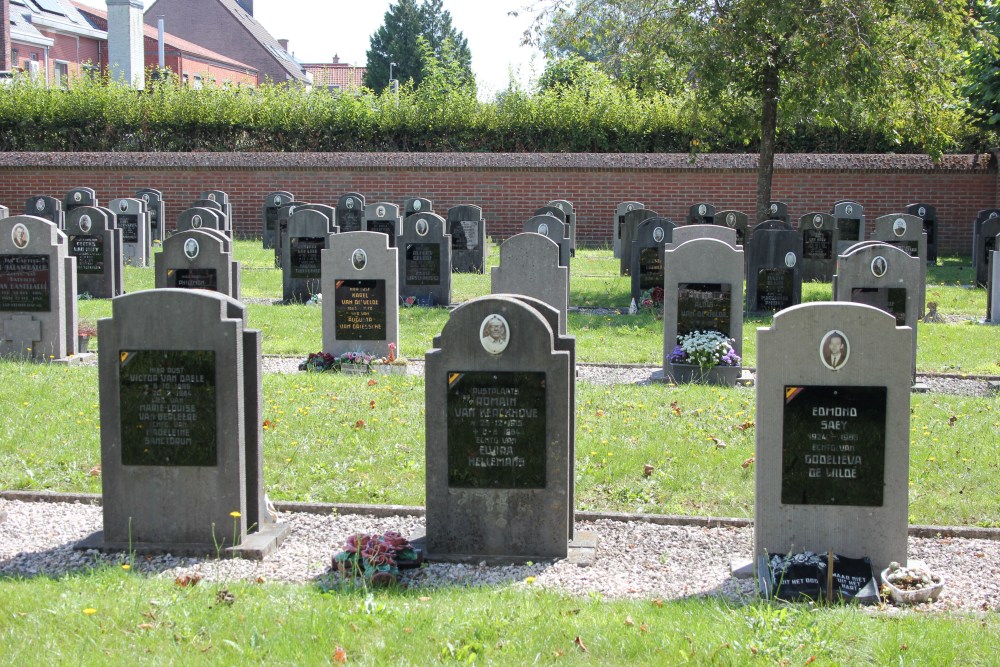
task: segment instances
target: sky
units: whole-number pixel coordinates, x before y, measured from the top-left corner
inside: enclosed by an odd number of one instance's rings
[[[330,62],[335,54],[342,62],[364,66],[371,36],[383,23],[385,13],[393,2],[389,0],[346,1],[342,0],[254,0],[254,17],[277,39],[289,39],[289,49],[301,63]],[[521,34],[531,25],[532,15],[522,9],[534,0],[444,0],[443,7],[451,13],[454,27],[467,38],[472,55],[472,66],[477,79],[480,99],[490,99],[495,92],[507,87],[509,69],[513,69],[516,79],[526,86],[540,75],[544,66],[544,59],[536,49],[520,46]],[[86,4],[106,9],[105,0],[80,0]],[[508,16],[509,11],[518,11],[518,17]],[[152,6],[152,0],[143,0],[146,7]]]

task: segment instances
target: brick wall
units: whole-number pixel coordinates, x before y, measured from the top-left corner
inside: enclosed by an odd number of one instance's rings
[[[228,191],[234,207],[235,228],[239,234],[260,234],[263,196],[270,191],[289,190],[298,200],[334,205],[340,195],[351,190],[364,194],[369,202],[388,201],[400,204],[406,197],[423,196],[433,200],[435,210],[443,215],[450,206],[466,203],[482,206],[489,234],[499,240],[518,232],[535,209],[554,199],[572,200],[578,213],[578,241],[588,245],[609,244],[614,208],[619,202],[634,199],[680,223],[693,203],[704,202],[752,213],[754,203],[756,155],[700,155],[692,164],[686,155],[650,154],[559,154],[355,153],[299,154],[208,153],[82,153],[76,154],[0,153],[0,203],[20,213],[27,197],[43,193],[60,198],[74,186],[92,186],[102,203],[147,186],[164,191],[170,229],[178,213],[207,188]],[[870,233],[875,216],[901,211],[907,204],[918,202],[936,205],[940,222],[939,247],[943,253],[971,253],[971,225],[978,210],[997,206],[1000,195],[996,163],[990,155],[945,156],[939,164],[919,155],[782,155],[777,158],[772,196],[787,202],[793,218],[815,211],[828,211],[836,199],[854,199],[864,204]]]

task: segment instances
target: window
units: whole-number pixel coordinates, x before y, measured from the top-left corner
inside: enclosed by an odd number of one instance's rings
[[[54,73],[55,79],[54,83],[56,87],[67,88],[69,87],[69,66],[68,62],[56,60],[54,68]]]
[[[19,68],[20,64],[19,57],[19,49],[11,49],[11,60],[10,69],[13,70]]]
[[[193,88],[197,89],[201,89],[203,86],[203,80],[201,76],[195,75],[193,79]]]

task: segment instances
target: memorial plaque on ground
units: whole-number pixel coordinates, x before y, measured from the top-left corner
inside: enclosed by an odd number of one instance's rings
[[[109,214],[107,209],[89,206],[81,206],[73,209],[66,217],[66,229],[69,253],[76,258],[78,294],[87,294],[94,298],[113,298],[123,293],[122,231],[115,226],[114,216]]]
[[[45,219],[53,223],[60,229],[64,229],[64,214],[60,200],[46,195],[38,195],[27,198],[24,214]]]
[[[571,201],[563,199],[549,201],[547,206],[554,206],[560,209],[565,215],[565,222],[569,225],[568,230],[570,238],[570,246],[571,256],[575,256],[575,252],[577,247],[577,238],[576,234],[577,228],[577,217],[576,210]]]
[[[329,231],[331,224],[327,215],[313,208],[297,207],[288,220],[286,242],[282,240],[283,299],[285,303],[306,303],[316,294],[320,294],[322,287],[322,251],[330,247],[330,241],[335,235]]]
[[[686,220],[686,224],[690,225],[695,224],[715,224],[715,219],[716,209],[714,205],[702,202],[694,205],[690,207]]]
[[[388,356],[390,342],[399,350],[399,298],[397,249],[388,247],[388,236],[377,232],[349,232],[332,235],[330,247],[321,253],[322,271],[323,351],[336,356],[346,352],[362,351],[377,357]]]
[[[264,204],[262,213],[263,217],[263,249],[269,249],[274,248],[275,242],[274,238],[277,232],[277,224],[278,214],[281,208],[294,200],[294,194],[284,191],[276,191],[266,194],[264,200]]]
[[[153,188],[144,188],[136,191],[135,198],[140,199],[145,203],[150,225],[151,242],[158,242],[162,244],[166,234],[166,211],[164,199],[161,191]]]
[[[239,262],[233,260],[232,242],[222,231],[202,228],[179,232],[167,238],[164,242],[163,251],[154,255],[155,287],[159,289],[166,288],[199,289],[217,291],[238,300],[240,296],[241,278],[241,267]]]
[[[1000,217],[986,219],[978,225],[975,240],[974,258],[975,284],[984,287],[988,284],[989,277],[989,265],[990,253],[994,250],[1000,249],[996,247],[996,237],[1000,232]]]
[[[831,212],[835,220],[838,232],[837,255],[842,254],[852,245],[866,239],[864,207],[856,201],[848,200],[842,200],[834,203]]]
[[[620,259],[621,253],[621,246],[622,230],[625,214],[634,210],[644,209],[645,207],[641,202],[635,201],[626,201],[617,205],[614,218],[612,234],[613,240],[613,256]]]
[[[718,211],[715,216],[715,224],[724,226],[728,228],[733,229],[736,233],[738,246],[746,244],[749,226],[749,218],[745,213],[734,210],[726,210],[724,211]]]
[[[87,187],[78,187],[70,190],[65,196],[62,203],[62,209],[65,216],[75,208],[82,206],[86,206],[95,207],[99,205],[94,189]]]
[[[822,281],[827,282],[831,280],[836,266],[836,256],[835,249],[839,244],[839,235],[835,218],[830,214],[816,212],[803,215],[799,220],[798,232],[801,240],[801,272],[803,281]]]
[[[446,229],[452,240],[452,271],[460,273],[483,273],[485,269],[486,251],[487,243],[485,221],[480,207],[472,205],[458,205],[448,209]]]
[[[907,561],[910,355],[911,332],[885,313],[862,304],[827,303],[802,304],[776,313],[771,327],[758,329],[758,353],[755,471],[754,556],[759,568],[767,553],[824,552],[831,549],[850,558],[870,557],[877,572],[893,561]]]
[[[523,224],[523,232],[532,232],[540,234],[549,238],[559,245],[559,265],[569,267],[570,257],[570,241],[567,229],[567,225],[554,215],[546,214],[534,215]]]
[[[427,556],[433,560],[518,563],[533,560],[567,557],[572,533],[571,487],[574,477],[571,440],[572,351],[560,339],[542,312],[508,294],[476,298],[456,308],[426,356],[426,433],[445,437],[426,437]]]
[[[743,250],[718,239],[698,238],[678,244],[674,243],[666,247],[664,257],[664,377],[672,377],[671,365],[668,359],[677,344],[678,336],[695,331],[715,330],[734,340],[733,348],[742,357],[743,293],[742,289],[744,269]],[[677,233],[687,227],[678,227],[674,230],[675,240]]]
[[[926,257],[928,263],[935,264],[937,260],[938,254],[937,240],[938,234],[938,223],[936,207],[929,204],[919,203],[915,203],[907,206],[905,212],[909,214],[914,215],[921,219],[923,231],[926,235],[927,254]]]
[[[632,258],[631,254],[638,226],[642,222],[651,218],[660,217],[655,211],[643,208],[637,208],[625,213],[619,226],[620,236],[620,250],[619,254],[620,264],[620,276],[630,275],[632,264]]]
[[[512,294],[532,297],[551,306],[559,312],[558,333],[564,335],[568,332],[566,320],[569,296],[569,268],[559,264],[559,246],[550,238],[533,232],[525,232],[509,238],[500,245],[499,265],[491,270],[491,293],[496,294]]]
[[[639,304],[643,292],[658,287],[663,288],[663,264],[665,244],[671,243],[672,234],[677,225],[667,218],[655,217],[643,221],[636,229],[636,235],[631,253],[632,260],[631,277],[631,298]]]
[[[246,328],[246,306],[222,294],[200,290],[156,289],[125,295],[112,301],[112,317],[97,323],[103,354],[99,357],[102,487],[104,530],[79,544],[78,548],[169,552],[175,555],[217,554],[237,546],[233,553],[256,553],[258,558],[273,549],[287,531],[267,511],[262,478],[262,417],[260,332]],[[194,231],[185,234],[217,236],[220,232]]]
[[[403,221],[402,233],[399,239],[399,295],[402,300],[414,296],[418,305],[447,306],[451,301],[452,238],[445,233],[445,220],[434,213],[414,213]]]
[[[358,193],[347,193],[339,198],[336,208],[336,220],[341,232],[356,231],[364,231],[365,210],[366,206],[365,197]]]
[[[797,304],[801,302],[800,239],[798,232],[788,229],[756,230],[746,248],[747,277],[746,288],[747,299],[746,308],[748,312],[774,312]]]
[[[122,232],[122,243],[123,263],[130,266],[145,267],[151,265],[151,253],[150,223],[143,200],[130,198],[117,198],[110,201],[108,206],[115,213],[118,227]]]
[[[76,259],[68,254],[68,237],[51,222],[34,216],[15,216],[0,220],[0,357],[26,358],[35,361],[61,360],[77,353]]]
[[[396,247],[396,240],[401,232],[401,224],[402,220],[398,206],[387,202],[378,202],[365,206],[365,231],[383,233],[388,237],[389,247]]]

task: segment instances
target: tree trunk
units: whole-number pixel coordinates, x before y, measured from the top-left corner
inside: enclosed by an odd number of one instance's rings
[[[771,189],[774,163],[779,87],[779,73],[777,65],[772,63],[768,65],[764,73],[762,104],[761,131],[755,215],[756,224],[768,219],[771,197]]]

